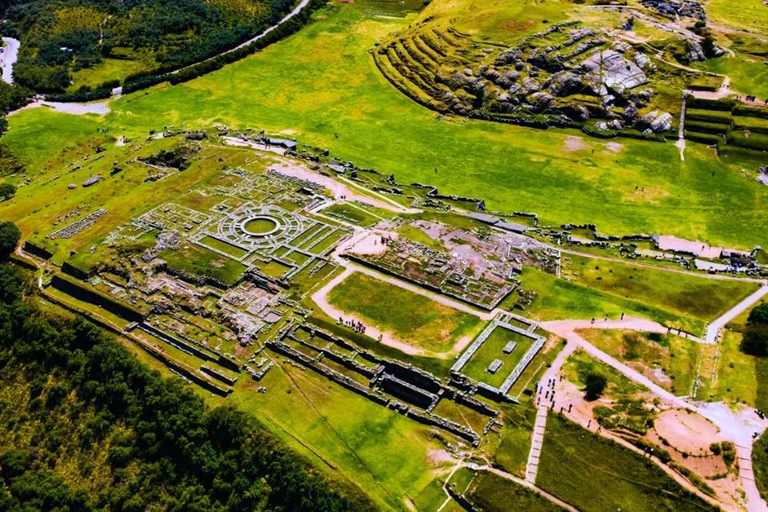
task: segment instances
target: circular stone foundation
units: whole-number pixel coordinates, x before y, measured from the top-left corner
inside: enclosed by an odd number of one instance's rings
[[[278,207],[269,205],[259,206],[249,203],[242,206],[224,218],[220,220],[214,236],[245,250],[269,250],[289,242],[304,230],[304,222],[300,216],[290,214]]]
[[[278,231],[281,226],[278,220],[271,217],[265,216],[258,216],[256,217],[252,217],[244,221],[241,226],[241,229],[246,233],[253,236],[268,236]]]

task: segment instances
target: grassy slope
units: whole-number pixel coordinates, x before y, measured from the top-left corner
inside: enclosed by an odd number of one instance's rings
[[[665,325],[682,328],[700,334],[707,322],[717,317],[750,293],[756,285],[742,282],[715,280],[635,266],[630,263],[613,262],[577,256],[565,255],[570,260],[564,265],[563,276],[568,275],[568,279],[563,279],[529,268],[524,269],[522,276],[522,287],[537,293],[534,303],[527,307],[525,314],[541,320],[584,319],[607,317],[616,318],[623,312],[628,315],[647,317]]]
[[[404,495],[415,497],[432,482],[435,467],[428,459],[430,450],[440,449],[441,445],[436,440],[429,440],[429,429],[329,382],[313,372],[305,372],[283,364],[272,369],[262,382],[256,384],[249,379],[241,379],[237,392],[227,399],[260,418],[269,428],[295,445],[300,444],[305,452],[310,446],[315,459],[327,469],[331,466],[336,474],[340,471],[364,488],[388,508],[401,508]],[[269,390],[264,394],[254,392],[262,384]]]
[[[513,510],[545,512],[556,512],[564,509],[554,504],[539,494],[517,484],[504,479],[492,473],[481,472],[472,482],[468,491],[468,496],[470,500],[484,511],[491,512],[503,512]]]
[[[611,510],[634,511],[664,510],[688,511],[713,510],[698,498],[688,493],[653,463],[611,441],[601,438],[552,413],[548,418],[537,483],[544,489],[586,512]]]
[[[367,322],[382,329],[395,333],[399,339],[420,348],[436,351],[450,350],[458,338],[475,334],[480,330],[481,322],[479,318],[459,311],[422,296],[360,273],[354,273],[333,289],[329,295],[329,302],[344,311],[361,316]]]
[[[483,122],[454,123],[435,120],[433,113],[407,100],[378,74],[367,51],[377,40],[408,23],[401,19],[369,17],[363,4],[333,6],[319,14],[320,21],[265,51],[198,80],[176,87],[163,86],[128,96],[113,103],[113,113],[106,118],[113,134],[142,134],[166,124],[206,126],[214,122],[263,128],[270,131],[293,130],[302,141],[331,149],[342,158],[395,174],[399,180],[431,182],[450,192],[485,197],[491,209],[538,211],[544,223],[594,222],[606,233],[659,232],[748,247],[762,242],[768,191],[733,172],[740,166],[720,161],[707,149],[694,145],[687,150],[685,163],[679,161],[676,147],[623,139],[624,148],[615,154],[602,141],[587,139],[585,149],[569,153],[565,148],[566,131],[540,131]],[[23,154],[34,154],[34,141],[20,134],[7,141]],[[24,112],[12,118],[11,129],[31,124],[26,116],[41,116]],[[643,193],[634,190],[638,184],[646,188]]]
[[[705,5],[708,15],[714,19],[734,27],[765,33],[768,28],[768,10],[761,0],[744,0],[737,2],[730,0],[709,0]]]
[[[564,269],[573,281],[589,288],[601,290],[609,294],[655,306],[678,315],[706,321],[714,320],[758,288],[757,284],[737,281],[717,280],[647,268],[621,262],[599,260],[567,254],[566,258],[571,261]]]
[[[595,346],[612,356],[631,363],[638,363],[651,371],[657,368],[661,369],[672,381],[659,383],[663,387],[677,394],[688,393],[697,370],[696,366],[701,348],[700,344],[682,337],[668,335],[664,335],[661,342],[655,342],[643,334],[617,330],[602,330],[596,329],[579,332],[582,336]]]

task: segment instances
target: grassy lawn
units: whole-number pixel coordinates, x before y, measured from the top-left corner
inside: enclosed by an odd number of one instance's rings
[[[720,347],[720,356],[717,366],[717,372],[714,384],[710,389],[710,399],[714,401],[723,400],[734,402],[740,402],[756,407],[759,398],[763,404],[768,405],[768,378],[761,384],[757,378],[757,358],[747,355],[740,351],[739,346],[741,339],[741,334],[726,329]]]
[[[489,209],[537,211],[543,224],[594,223],[606,234],[646,232],[668,234],[749,248],[764,241],[768,189],[741,177],[739,163],[719,159],[712,151],[694,144],[687,149],[685,163],[680,161],[674,145],[621,139],[619,151],[610,150],[604,141],[585,138],[584,150],[566,151],[566,137],[580,134],[554,130],[542,131],[477,121],[459,124],[435,119],[434,113],[408,100],[379,75],[367,51],[386,35],[405,26],[412,18],[374,17],[363,3],[335,5],[316,14],[318,21],[297,34],[257,54],[207,76],[179,86],[161,86],[113,101],[111,114],[103,121],[113,135],[145,136],[149,130],[168,125],[203,128],[217,122],[235,127],[261,128],[274,133],[289,130],[303,142],[329,149],[340,158],[396,175],[403,182],[429,182],[445,192],[486,198]],[[27,129],[44,115],[30,110],[12,117],[8,144],[33,161],[45,161],[43,154],[55,153],[56,147],[48,142],[43,148],[39,136]],[[93,122],[73,121],[90,127],[62,140],[63,146],[95,130]],[[57,124],[72,124],[58,116],[44,121],[47,133],[58,133]],[[240,101],[244,92],[257,100],[244,110]],[[635,190],[639,184],[646,188],[642,193]]]
[[[503,328],[497,327],[485,341],[460,372],[476,380],[484,382],[495,387],[499,387],[533,344],[533,339]],[[502,361],[502,365],[496,373],[492,374],[486,370],[495,359]],[[513,351],[509,354],[505,354],[503,350],[509,342],[517,343]]]
[[[364,207],[357,204],[347,203],[337,203],[321,211],[326,215],[352,223],[362,227],[369,227],[381,221],[383,216],[384,219],[392,217],[392,213],[377,208],[369,207]]]
[[[361,273],[354,273],[333,289],[329,294],[328,300],[334,306],[343,311],[359,316],[363,321],[386,331],[390,331],[399,339],[418,348],[437,352],[450,351],[459,338],[476,335],[482,326],[481,320],[477,317],[454,309],[417,294]]]
[[[365,489],[376,500],[387,509],[403,509],[405,496],[418,497],[423,491],[430,495],[435,473],[441,472],[442,464],[429,461],[429,451],[442,449],[440,442],[429,437],[430,429],[334,384],[312,372],[304,372],[289,365],[277,364],[260,383],[241,378],[236,391],[228,400],[257,417],[269,428],[297,449],[319,463],[320,467],[345,476]],[[268,389],[266,393],[257,393],[256,388],[262,385]]]
[[[504,512],[513,510],[547,512],[554,512],[564,510],[539,494],[516,483],[508,480],[489,472],[480,472],[473,480],[465,496],[482,510],[488,512]]]
[[[713,72],[727,75],[731,77],[731,82],[730,87],[739,93],[756,95],[760,101],[764,101],[768,96],[768,67],[756,57],[748,57],[722,57],[717,59],[713,59],[699,65],[702,69]],[[764,11],[768,12],[768,8],[761,6]]]
[[[596,511],[619,510],[627,512],[657,510],[697,511],[714,509],[695,495],[684,489],[652,462],[607,439],[602,438],[554,414],[549,414],[537,479],[537,484],[545,490],[585,512]]]
[[[160,253],[159,257],[167,262],[168,266],[194,275],[201,276],[206,275],[217,279],[228,285],[234,285],[247,267],[243,264],[197,245],[185,242],[179,249],[167,250]]]
[[[660,335],[619,330],[603,330],[595,329],[579,331],[582,336],[599,349],[641,371],[659,385],[675,394],[689,394],[697,369],[697,364],[701,350],[709,348],[682,337],[670,335]],[[661,370],[666,378],[657,375],[656,370]]]
[[[746,0],[736,3],[729,0],[709,0],[705,5],[708,15],[715,20],[722,22],[737,28],[742,28],[755,30],[764,34],[768,28],[768,11],[761,0]]]
[[[635,301],[662,309],[691,320],[710,321],[718,317],[757,289],[758,285],[754,283],[725,280],[717,280],[637,266],[630,263],[600,260],[567,254],[562,275],[572,281],[591,289],[597,289],[622,299]]]
[[[665,325],[684,328],[688,326],[682,317],[656,306],[649,305],[573,281],[568,280],[525,266],[522,275],[522,288],[537,293],[533,303],[525,308],[524,314],[541,321],[569,319],[618,318],[622,312],[628,315],[647,317]]]

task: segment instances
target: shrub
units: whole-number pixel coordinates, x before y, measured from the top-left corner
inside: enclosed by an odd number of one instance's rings
[[[607,380],[605,376],[597,373],[590,373],[586,376],[585,383],[585,398],[590,401],[598,399],[603,393],[607,385]]]
[[[0,260],[7,259],[15,249],[21,237],[21,233],[17,226],[10,222],[0,222]]]

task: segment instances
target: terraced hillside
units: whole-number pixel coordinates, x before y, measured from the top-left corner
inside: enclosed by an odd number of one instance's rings
[[[582,126],[600,132],[615,132],[628,129],[650,136],[666,133],[673,125],[672,115],[658,108],[653,100],[654,91],[651,85],[658,67],[641,50],[624,41],[614,42],[600,30],[571,21],[556,24],[545,30],[526,37],[510,47],[480,44],[451,27],[442,29],[429,23],[409,31],[377,49],[373,54],[379,69],[398,89],[419,103],[439,111],[503,122],[537,125]]]
[[[690,84],[716,83],[718,78],[687,67],[691,63],[722,55],[725,51],[715,44],[705,22],[695,17],[695,10],[680,23],[651,8],[589,5],[559,1],[536,20],[516,9],[523,2],[511,2],[505,7],[498,7],[490,22],[478,14],[486,4],[468,0],[458,1],[436,0],[410,26],[378,44],[373,54],[378,69],[399,90],[422,105],[441,112],[502,122],[529,125],[583,127],[587,133],[600,136],[626,135],[660,139],[674,128],[680,108],[680,93]],[[457,16],[446,15],[458,2],[466,8]]]

